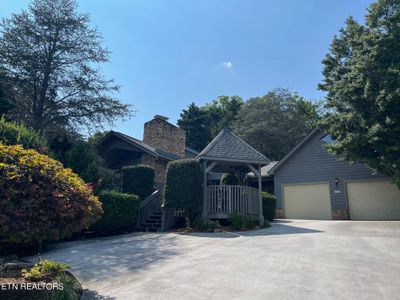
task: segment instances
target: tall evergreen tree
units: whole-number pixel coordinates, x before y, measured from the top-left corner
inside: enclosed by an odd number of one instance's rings
[[[364,163],[374,169],[395,177],[400,188],[400,57],[400,0],[380,0],[370,6],[365,21],[365,26],[360,24],[352,18],[347,19],[346,25],[333,40],[328,54],[323,62],[324,66],[323,74],[324,80],[319,87],[323,90],[328,92],[327,99],[327,108],[331,111],[324,123],[327,129],[338,142],[330,146],[330,150],[337,154],[341,154],[348,160]]]
[[[244,103],[241,97],[235,96],[219,96],[217,99],[200,107],[197,106],[193,103],[189,106],[187,110],[183,110],[177,123],[182,128],[186,130],[187,137],[187,145],[199,151],[202,150],[224,127],[232,128],[235,121]]]
[[[186,131],[186,145],[196,150],[200,151],[207,145],[211,138],[211,134],[209,128],[206,126],[207,122],[207,117],[206,113],[193,103],[188,106],[186,110],[184,109],[180,115],[180,118],[177,122],[178,126]]]

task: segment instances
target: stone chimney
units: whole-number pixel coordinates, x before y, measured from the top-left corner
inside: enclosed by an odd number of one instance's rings
[[[186,157],[185,156],[185,131],[172,124],[168,122],[168,118],[160,115],[155,115],[153,119],[149,121],[144,124],[144,133],[143,142],[155,148],[177,155],[182,158]]]

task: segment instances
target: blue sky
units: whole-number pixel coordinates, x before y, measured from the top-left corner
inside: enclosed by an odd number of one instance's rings
[[[123,86],[118,96],[123,102],[132,104],[137,116],[125,122],[117,122],[113,129],[120,131],[138,138],[142,137],[143,123],[157,114],[167,115],[175,123],[181,111],[193,101],[199,105],[209,102],[221,95],[237,95],[246,98],[263,95],[272,88],[285,87],[297,92],[303,97],[316,100],[325,95],[316,86],[321,80],[322,60],[327,52],[332,38],[344,24],[347,17],[352,16],[361,22],[371,1],[363,0],[240,0],[170,0],[166,1],[98,0],[78,0],[80,10],[90,14],[92,25],[98,28],[104,39],[104,45],[112,51],[110,63],[102,66],[105,75]],[[30,1],[22,0],[0,0],[0,18],[8,17],[26,7]]]

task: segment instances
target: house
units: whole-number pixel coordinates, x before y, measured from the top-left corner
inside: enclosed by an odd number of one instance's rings
[[[228,129],[223,129],[200,153],[186,146],[185,132],[178,127],[168,122],[168,118],[157,114],[149,121],[144,124],[144,130],[143,141],[115,131],[110,132],[98,142],[97,146],[101,155],[105,160],[109,168],[118,170],[124,166],[141,163],[152,166],[155,170],[155,186],[157,190],[151,195],[140,203],[138,228],[148,230],[157,230],[166,229],[172,225],[179,210],[171,211],[162,209],[163,198],[162,189],[168,162],[184,158],[195,158],[201,163],[203,172],[203,204],[201,214],[204,218],[221,219],[227,219],[231,213],[237,212],[244,213],[258,220],[262,226],[264,220],[261,200],[262,175],[262,167],[269,164],[268,159]],[[220,186],[218,180],[223,172],[239,171],[253,172],[255,182],[254,187],[239,185]]]
[[[168,118],[157,114],[153,119],[145,123],[144,128],[143,141],[134,138],[119,132],[111,131],[98,142],[97,146],[101,155],[105,160],[107,165],[110,169],[117,170],[124,166],[141,163],[152,166],[155,170],[155,178],[156,186],[160,186],[164,181],[165,173],[168,162],[179,159],[186,158],[193,158],[197,156],[198,152],[186,146],[186,139],[185,132],[178,127],[168,122]]]
[[[330,135],[320,130],[316,129],[269,171],[274,175],[275,194],[277,198],[277,217],[305,219],[364,220],[400,220],[400,190],[392,183],[392,179],[382,174],[377,174],[367,167],[360,164],[352,164],[332,155],[326,151],[324,145],[335,142]]]

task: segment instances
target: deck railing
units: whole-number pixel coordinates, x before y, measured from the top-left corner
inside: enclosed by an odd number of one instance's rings
[[[212,185],[207,187],[207,211],[209,217],[223,217],[232,213],[242,213],[254,216],[259,215],[259,208],[258,189],[252,188],[253,187],[230,185]]]
[[[162,193],[160,190],[156,190],[149,196],[140,203],[139,214],[138,223],[139,225],[143,223],[149,216],[155,212],[161,212]]]

